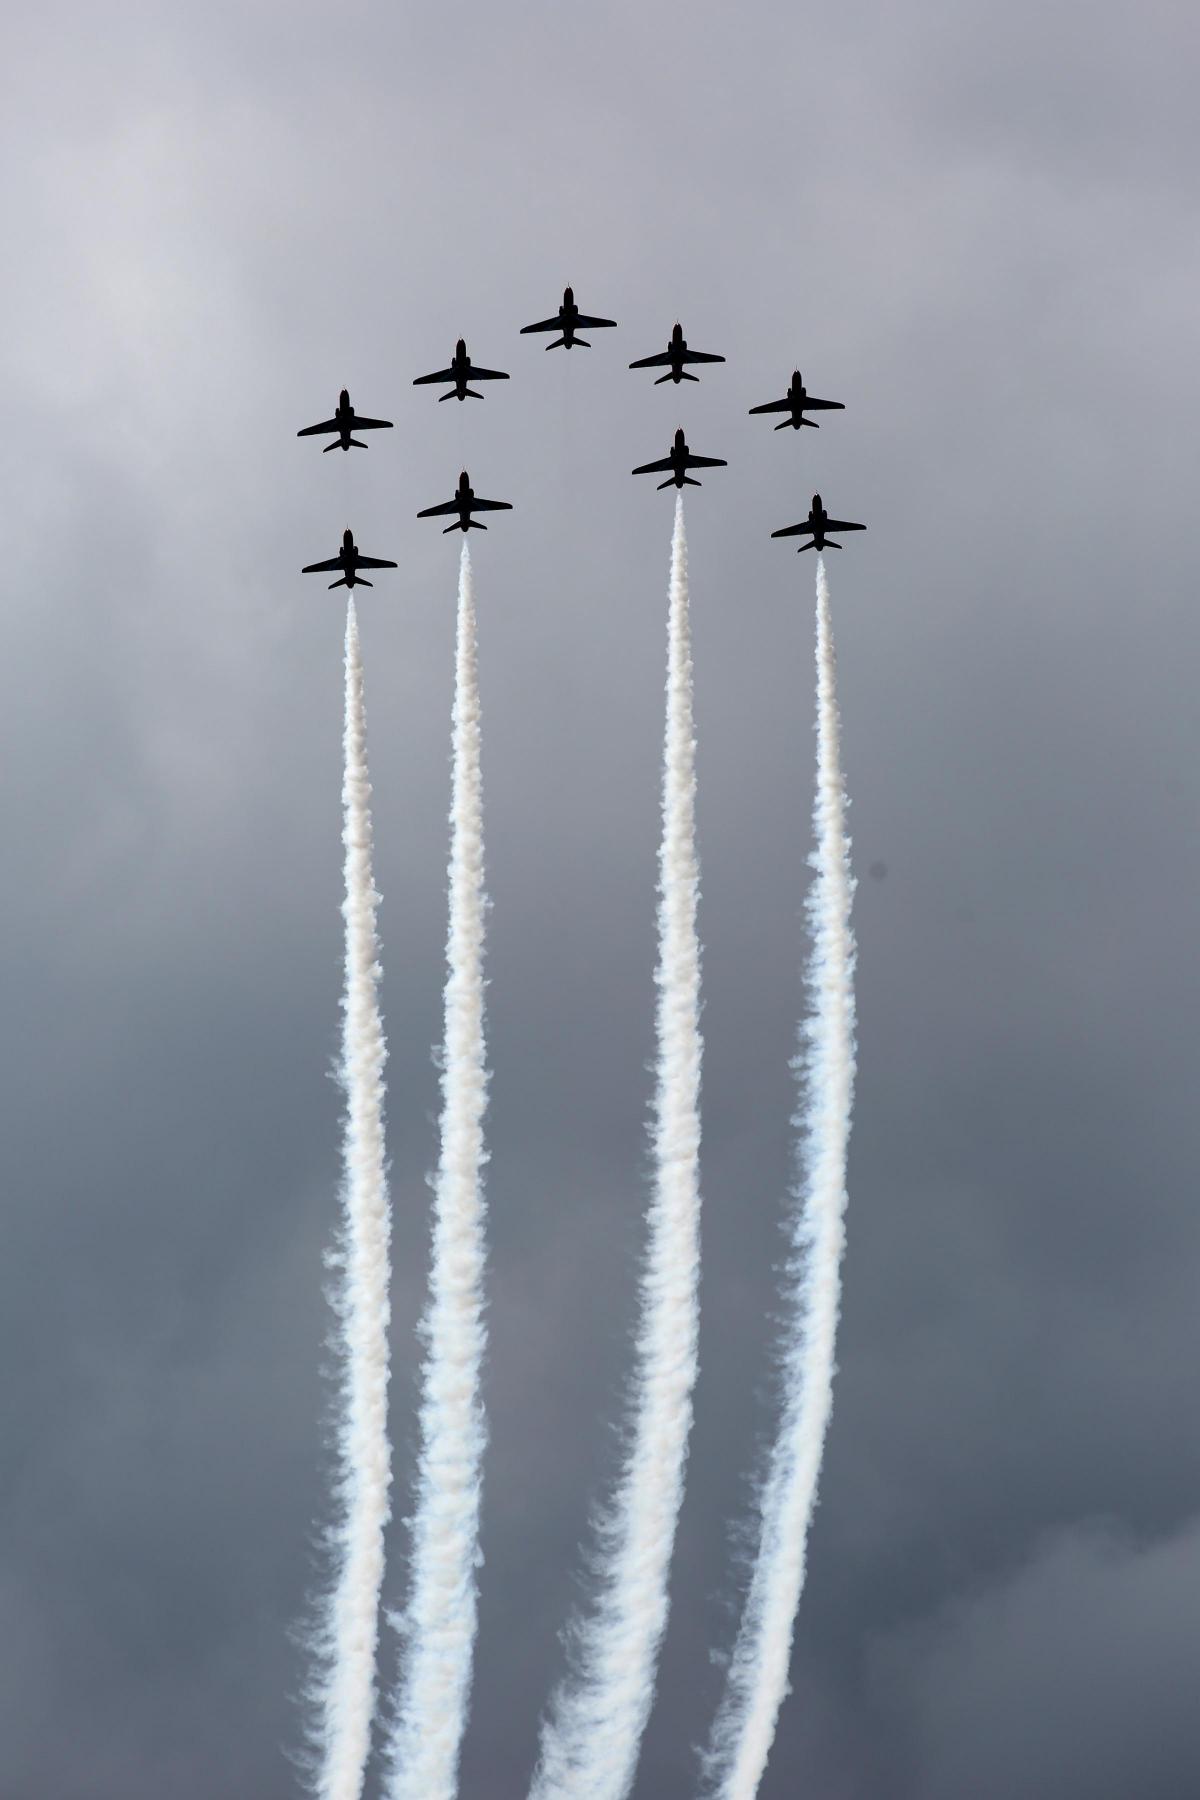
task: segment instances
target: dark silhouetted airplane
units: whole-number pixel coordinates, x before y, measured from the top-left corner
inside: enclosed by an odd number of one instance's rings
[[[727,466],[726,460],[697,455],[690,452],[684,436],[683,428],[678,428],[675,434],[672,450],[666,458],[635,468],[632,474],[670,472],[668,480],[658,484],[660,490],[673,484],[681,489],[683,485],[702,485],[686,473],[689,468]]]
[[[654,385],[670,380],[676,384],[684,380],[698,381],[699,377],[685,372],[683,365],[690,363],[721,363],[726,360],[723,356],[690,350],[677,321],[672,331],[667,350],[630,363],[630,369],[667,367],[668,373],[658,378]]]
[[[564,291],[563,301],[556,316],[520,328],[523,334],[556,331],[562,334],[546,346],[547,350],[556,347],[591,347],[586,341],[576,335],[578,330],[615,327],[616,321],[587,315],[580,312],[575,303],[572,289],[569,285]]]
[[[820,552],[828,548],[842,548],[826,534],[833,532],[861,531],[867,529],[864,525],[830,518],[825,511],[819,494],[814,494],[809,516],[805,521],[776,531],[770,534],[776,538],[811,534],[812,542],[798,545],[798,553],[814,547]]]
[[[306,566],[303,573],[341,571],[341,578],[329,584],[330,590],[344,585],[350,590],[356,585],[374,586],[357,572],[363,568],[377,569],[398,567],[395,562],[366,556],[357,549],[350,529],[346,528],[343,534],[342,547],[337,557]]]
[[[392,428],[392,422],[356,415],[346,389],[341,389],[337,410],[333,418],[300,430],[297,436],[320,435],[331,433],[338,433],[337,441],[323,447],[326,452],[339,446],[344,452],[351,447],[367,447],[351,435],[356,430],[366,430]]]
[[[751,415],[784,412],[791,414],[776,426],[776,430],[790,426],[795,429],[805,426],[819,428],[816,421],[807,419],[803,416],[806,410],[844,410],[844,404],[809,396],[805,387],[800,373],[797,369],[793,373],[787,394],[784,398],[748,409]]]
[[[507,373],[474,366],[466,350],[465,342],[461,337],[457,341],[453,360],[448,368],[415,379],[413,385],[453,383],[451,390],[438,397],[440,402],[455,396],[461,402],[467,397],[483,398],[469,387],[468,383],[473,380],[482,381],[510,379]]]
[[[488,529],[470,516],[473,511],[486,510],[512,510],[510,503],[476,497],[469,482],[468,473],[464,469],[461,473],[455,496],[450,501],[421,510],[417,513],[418,518],[458,514],[456,522],[446,527],[443,534],[458,529],[465,533],[471,528]]]

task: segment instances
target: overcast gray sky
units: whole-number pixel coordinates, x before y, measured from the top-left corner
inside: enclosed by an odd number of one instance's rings
[[[341,596],[298,574],[351,524],[363,548],[400,562],[361,602],[384,941],[395,1233],[393,1421],[399,1520],[406,1509],[436,1109],[456,543],[414,518],[468,466],[481,491],[515,503],[476,545],[490,894],[490,1424],[480,1642],[463,1795],[522,1800],[591,1502],[611,1468],[644,1200],[658,777],[671,499],[627,475],[684,424],[694,448],[729,460],[687,498],[697,685],[706,1031],[702,1371],[671,1618],[637,1800],[689,1800],[740,1592],[734,1530],[771,1418],[768,1379],[811,807],[812,564],[768,533],[802,516],[812,491],[870,528],[830,561],[858,886],[860,1063],[839,1380],[788,1701],[762,1799],[1182,1800],[1200,1791],[1200,1439],[1197,1434],[1197,651],[1197,16],[1184,2],[671,5],[119,4],[48,3],[7,20],[1,62],[0,541],[8,587],[3,646],[4,1240],[0,1268],[0,1787],[5,1800],[291,1800],[301,1619],[322,1499],[322,1259],[336,1200]],[[569,358],[516,335],[566,284],[621,326]],[[397,430],[345,458],[295,439],[344,386]],[[461,408],[410,386],[458,337],[513,380]],[[847,411],[796,437],[746,415],[796,368]],[[673,320],[728,363],[678,392],[624,367],[662,344]],[[404,1596],[405,1534],[393,1528],[387,1597]]]

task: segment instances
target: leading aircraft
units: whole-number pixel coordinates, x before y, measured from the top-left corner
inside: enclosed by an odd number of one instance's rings
[[[306,566],[302,573],[341,571],[341,578],[329,584],[330,590],[342,586],[353,589],[355,585],[373,586],[374,584],[357,573],[360,568],[396,568],[397,564],[393,561],[366,556],[357,549],[350,528],[346,528],[343,534],[342,547],[338,555],[331,559]]]
[[[392,422],[357,415],[350,402],[348,390],[341,389],[336,414],[330,419],[300,430],[297,436],[320,435],[337,432],[336,440],[322,448],[326,452],[338,447],[345,451],[352,447],[367,447],[351,435],[356,430],[366,430],[392,428]]]
[[[865,525],[830,518],[825,511],[819,494],[814,494],[809,515],[805,521],[773,532],[772,537],[778,538],[796,535],[811,535],[812,541],[798,546],[798,553],[814,547],[820,552],[828,548],[839,548],[843,547],[826,535],[831,532],[861,531],[866,529]]]
[[[657,379],[655,386],[669,380],[678,385],[683,380],[698,381],[700,377],[685,372],[683,365],[689,363],[720,363],[726,360],[723,356],[690,350],[683,335],[681,323],[675,322],[666,351],[637,360],[629,364],[630,369],[657,367],[666,367],[668,372]]]
[[[467,397],[483,398],[468,386],[471,380],[482,381],[510,379],[507,373],[479,367],[473,364],[466,350],[465,339],[459,338],[456,344],[454,356],[448,368],[415,379],[413,385],[452,383],[453,387],[439,397],[440,402],[455,396],[461,403]]]
[[[673,484],[681,489],[683,485],[702,485],[686,473],[689,468],[727,466],[726,460],[697,455],[691,452],[685,440],[683,429],[678,428],[675,435],[672,449],[666,458],[634,468],[632,474],[670,472],[667,480],[657,485],[660,490]]]
[[[458,514],[457,521],[445,528],[443,535],[458,528],[465,534],[471,528],[487,530],[485,526],[470,516],[473,511],[486,510],[512,510],[511,503],[481,498],[476,496],[469,482],[468,473],[464,469],[461,473],[455,495],[450,501],[429,507],[418,512],[418,518]]]
[[[562,334],[546,346],[547,350],[557,347],[591,347],[587,341],[575,335],[579,329],[592,329],[615,327],[616,321],[587,315],[580,312],[575,302],[572,288],[568,286],[564,289],[563,301],[556,315],[548,319],[531,324],[520,329],[522,334],[556,331]]]
[[[803,426],[819,427],[816,421],[805,418],[804,412],[814,410],[844,410],[844,404],[810,396],[805,387],[799,370],[794,370],[787,395],[779,400],[749,408],[750,415],[783,412],[790,414],[776,426],[776,430],[790,426],[797,430]]]

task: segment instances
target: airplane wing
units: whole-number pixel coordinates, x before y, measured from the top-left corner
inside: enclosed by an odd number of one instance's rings
[[[688,452],[687,467],[708,467],[727,466],[726,459],[719,459],[695,454]]]
[[[697,352],[690,349],[684,353],[682,360],[686,363],[721,363],[726,360],[724,356],[718,354]]]
[[[635,474],[642,473],[674,472],[674,461],[669,457],[640,466],[630,471]]]
[[[558,331],[562,329],[561,322],[558,316],[531,324],[521,328],[521,334],[550,331]]]
[[[306,573],[313,572],[332,572],[342,570],[344,566],[341,556],[306,566],[300,571]],[[366,561],[360,557],[360,561]]]
[[[488,499],[482,499],[477,496],[471,502],[471,510],[512,510],[512,504]]]
[[[353,423],[353,430],[393,428],[392,422],[369,418],[356,414]]]
[[[628,365],[630,369],[664,366],[670,366],[672,359],[669,352],[662,352],[632,362]]]
[[[394,568],[398,566],[395,562],[359,554],[356,561],[358,567],[375,568]]]
[[[772,538],[780,538],[795,535],[810,535],[813,527],[806,521],[786,528],[782,528],[772,532]]]
[[[459,511],[458,502],[453,500],[418,511],[417,517],[427,517],[454,514]]]
[[[509,379],[509,375],[505,372],[495,371],[472,365],[469,374],[469,380],[488,380]]]
[[[807,396],[803,404],[804,410],[845,410],[845,404]]]
[[[616,321],[587,315],[579,314],[575,322],[576,329],[593,329],[607,327],[615,327]]]
[[[866,529],[865,525],[861,524],[830,519],[826,519],[823,528],[826,535],[836,532],[841,533]]]
[[[443,370],[431,373],[414,379],[413,385],[419,385],[435,383],[452,382],[456,380],[456,373],[451,367]]]
[[[791,400],[785,397],[779,400],[753,407],[748,410],[751,415],[781,412],[792,412]]]
[[[297,436],[302,436],[338,432],[342,429],[340,421],[334,418],[297,431]]]

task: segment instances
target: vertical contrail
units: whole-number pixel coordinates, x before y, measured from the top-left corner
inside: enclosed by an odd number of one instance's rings
[[[374,1705],[378,1612],[389,1501],[391,1457],[387,1429],[390,1210],[385,1168],[383,1071],[386,1053],[379,1003],[380,972],[372,859],[372,829],[362,666],[354,601],[349,599],[346,622],[343,823],[345,858],[345,983],[339,1080],[347,1098],[342,1152],[341,1221],[330,1259],[339,1369],[333,1525],[327,1534],[334,1567],[317,1632],[318,1673],[311,1692],[317,1711],[315,1788],[322,1800],[359,1800],[369,1751]]]
[[[441,1149],[436,1177],[430,1296],[422,1328],[427,1345],[421,1412],[421,1443],[408,1605],[393,1621],[404,1638],[399,1694],[388,1736],[387,1800],[453,1800],[470,1689],[476,1625],[481,1466],[486,1439],[479,1383],[485,1344],[483,1285],[485,1261],[483,1173],[487,1073],[485,1063],[483,958],[485,909],[476,624],[469,550],[463,542],[458,596],[447,962],[442,1073]]]
[[[759,1543],[744,1611],[705,1761],[705,1792],[724,1800],[754,1800],[766,1764],[781,1704],[786,1696],[794,1620],[804,1580],[806,1552],[831,1404],[846,1199],[846,1170],[854,1076],[854,943],[850,920],[853,880],[850,871],[836,688],[836,667],[825,566],[817,559],[816,663],[818,752],[812,864],[816,876],[807,902],[811,947],[807,970],[809,1005],[794,1066],[803,1094],[794,1122],[797,1132],[797,1174],[787,1226],[791,1249],[786,1271],[786,1321],[780,1352],[781,1419],[758,1501]]]
[[[681,495],[676,502],[670,576],[669,643],[659,888],[657,994],[657,1086],[651,1125],[655,1169],[640,1294],[632,1410],[625,1459],[617,1491],[598,1522],[600,1588],[591,1612],[572,1632],[573,1673],[556,1696],[542,1734],[533,1800],[623,1800],[632,1786],[642,1737],[653,1700],[656,1664],[668,1612],[668,1574],[682,1494],[697,1363],[699,1244],[700,955],[696,927],[698,868],[695,845],[695,755],[686,545]]]

